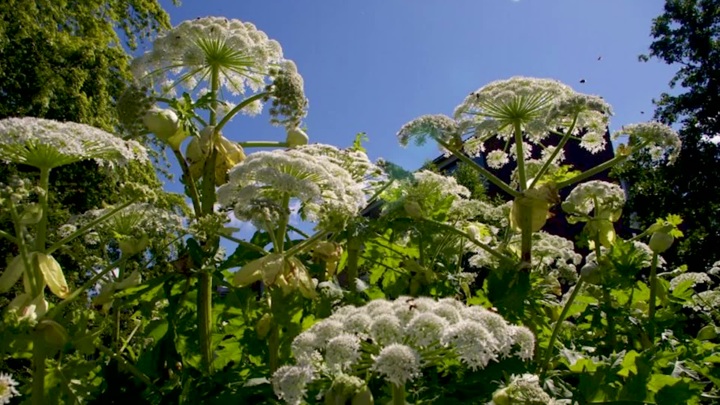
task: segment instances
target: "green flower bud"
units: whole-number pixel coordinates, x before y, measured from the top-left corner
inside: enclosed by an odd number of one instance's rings
[[[46,343],[55,348],[62,348],[69,340],[69,336],[66,330],[63,326],[51,319],[43,319],[38,324],[37,329],[42,335]]]
[[[669,249],[672,245],[674,241],[674,237],[668,233],[664,232],[655,232],[651,237],[649,244],[650,249],[655,253],[659,254]]]
[[[507,392],[507,388],[504,388],[497,391],[493,394],[492,400],[495,405],[511,405],[512,401],[508,393]]]
[[[143,122],[148,130],[156,135],[160,139],[165,142],[166,142],[178,132],[179,128],[179,120],[175,112],[169,109],[162,109],[155,106],[147,111],[143,117]]]
[[[309,141],[309,137],[301,128],[296,127],[287,131],[286,142],[290,148],[296,147],[298,146],[307,145]]]
[[[124,256],[131,256],[142,252],[146,249],[149,244],[149,240],[148,235],[144,234],[138,239],[131,237],[118,241],[119,247],[121,251]]]
[[[412,201],[407,201],[402,205],[405,211],[409,217],[419,219],[423,217],[423,211],[419,203]]]
[[[374,399],[371,391],[366,387],[361,391],[354,395],[351,401],[351,405],[374,405]]]

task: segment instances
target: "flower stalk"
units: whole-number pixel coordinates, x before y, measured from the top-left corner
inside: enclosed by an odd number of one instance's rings
[[[403,385],[391,384],[392,390],[392,405],[406,405],[405,397],[406,399],[405,386]]]

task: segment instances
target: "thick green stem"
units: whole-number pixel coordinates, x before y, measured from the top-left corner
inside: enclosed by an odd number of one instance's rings
[[[275,372],[279,367],[279,349],[280,343],[279,328],[274,322],[269,333],[268,341],[269,357],[269,365],[271,374]]]
[[[47,233],[48,219],[49,181],[50,169],[48,168],[41,168],[40,173],[40,188],[44,191],[39,197],[39,201],[42,211],[41,219],[36,227],[35,250],[39,252],[45,252],[45,247]]]
[[[406,403],[405,399],[406,395],[405,390],[405,385],[397,385],[391,383],[392,389],[392,405],[405,405]]]
[[[460,151],[454,148],[447,143],[437,138],[437,142],[455,156],[462,162],[468,164],[473,169],[478,172],[499,188],[508,194],[514,197],[520,196],[520,193],[512,188],[507,184],[470,158]]]
[[[44,339],[42,335],[36,333],[33,344],[33,368],[32,395],[31,399],[32,405],[45,405],[45,390],[46,362],[46,352]]]
[[[649,327],[648,329],[651,342],[654,342],[655,332],[655,319],[656,305],[657,283],[657,277],[656,273],[657,271],[658,257],[658,253],[653,253],[650,276],[650,289],[649,308],[648,313],[649,323]]]
[[[212,270],[208,268],[202,268],[199,273],[198,293],[197,297],[198,317],[198,329],[200,344],[202,370],[207,374],[212,374]],[[209,215],[213,213],[216,200],[215,179],[215,167],[218,153],[216,144],[219,132],[217,126],[211,136],[209,144],[210,154],[205,163],[203,174],[201,203],[202,215]],[[219,70],[218,66],[213,66],[211,72],[211,92],[212,102],[209,120],[209,125],[215,125],[217,121],[217,96],[220,85]],[[214,238],[209,244],[214,245],[209,247],[213,251],[215,247],[220,241]]]
[[[548,346],[546,350],[546,354],[541,367],[541,381],[548,370],[548,366],[553,353],[556,340],[563,322],[572,304],[580,291],[584,281],[583,276],[581,276],[575,286],[559,317],[554,326]]]
[[[616,325],[613,312],[614,312],[609,288],[603,287],[603,299],[605,307],[605,312],[608,328],[607,334],[609,347],[614,347],[616,342]],[[601,250],[600,235],[596,232],[593,237],[594,239],[594,248],[596,256],[596,261],[600,264]],[[599,210],[598,199],[594,196],[594,202],[595,212],[594,219],[599,221],[598,214]]]
[[[526,189],[528,185],[527,184],[525,169],[525,164],[523,142],[522,130],[520,122],[516,122],[514,126],[515,139],[516,157],[518,173],[519,186],[519,190],[522,191]]]

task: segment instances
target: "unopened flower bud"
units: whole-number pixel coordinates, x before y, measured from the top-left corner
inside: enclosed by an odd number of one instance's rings
[[[34,263],[41,272],[45,281],[52,292],[57,296],[64,299],[69,295],[70,291],[61,267],[57,261],[52,256],[37,252],[34,257]]]
[[[650,249],[655,253],[659,254],[669,249],[672,245],[674,241],[674,237],[668,233],[664,232],[655,232],[651,237],[649,244]]]
[[[65,328],[54,320],[48,319],[43,319],[38,324],[37,329],[42,335],[46,343],[55,348],[62,348],[69,340],[69,336]]]
[[[301,128],[296,127],[287,131],[286,142],[290,148],[296,147],[298,146],[307,145],[309,141],[309,137]]]
[[[163,109],[156,107],[151,107],[143,117],[143,122],[149,131],[155,134],[157,137],[165,142],[179,131],[179,122],[178,117],[175,112],[169,109]]]
[[[259,339],[264,339],[268,334],[271,328],[273,319],[271,314],[267,313],[256,323],[256,332]]]

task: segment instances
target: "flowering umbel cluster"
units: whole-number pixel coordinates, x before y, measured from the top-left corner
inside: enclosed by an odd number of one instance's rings
[[[82,124],[70,122],[61,122],[38,118],[25,117],[21,118],[9,118],[0,120],[0,161],[11,163],[23,164],[39,168],[49,169],[85,160],[94,160],[102,165],[113,166],[117,164],[124,164],[132,160],[147,161],[147,156],[145,148],[135,141],[126,141],[116,136],[97,128]]]
[[[452,298],[436,300],[426,297],[401,297],[393,301],[381,299],[371,301],[363,307],[346,306],[339,308],[332,316],[317,323],[296,337],[292,345],[292,352],[297,364],[280,368],[272,377],[276,394],[290,404],[299,404],[305,395],[306,385],[314,381],[345,375],[363,375],[366,370],[389,383],[400,386],[422,376],[422,369],[447,359],[457,359],[460,363],[473,370],[483,369],[491,362],[514,355],[526,361],[533,356],[535,337],[528,328],[509,324],[498,314],[477,306],[468,306]]]
[[[236,218],[253,222],[259,228],[266,229],[284,215],[288,215],[288,202],[299,202],[300,206],[299,213],[303,219],[315,222],[324,229],[332,228],[355,216],[365,204],[366,198],[361,177],[348,171],[353,165],[346,165],[336,158],[342,151],[330,146],[321,147],[334,153],[321,153],[319,145],[309,145],[287,150],[278,150],[253,153],[230,171],[228,183],[218,189],[218,202],[227,209],[232,209]]]

